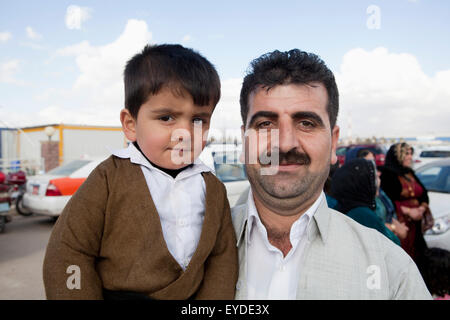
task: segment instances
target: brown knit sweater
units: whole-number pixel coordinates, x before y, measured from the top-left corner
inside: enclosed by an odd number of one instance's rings
[[[143,294],[154,299],[234,299],[238,268],[235,233],[232,224],[229,206],[223,184],[212,173],[202,173],[206,186],[205,216],[198,246],[188,266],[184,271],[170,253],[164,239],[158,213],[152,199],[144,176],[139,165],[132,164],[129,160],[111,156],[95,169],[70,200],[55,225],[48,244],[43,267],[43,276],[47,299],[103,299],[103,289],[118,291],[129,291]],[[68,289],[67,280],[73,275],[68,267],[74,265],[79,267],[81,288]]]

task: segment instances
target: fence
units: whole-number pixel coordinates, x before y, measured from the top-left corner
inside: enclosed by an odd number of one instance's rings
[[[11,172],[15,172],[21,170],[23,170],[26,174],[28,176],[39,174],[44,172],[44,158],[30,159],[18,159],[20,158],[12,159],[0,158],[0,170],[5,174]]]

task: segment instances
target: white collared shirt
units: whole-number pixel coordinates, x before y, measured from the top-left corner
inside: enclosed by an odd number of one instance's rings
[[[189,263],[197,247],[201,233],[205,210],[206,185],[202,176],[200,173],[211,171],[211,169],[205,165],[198,159],[191,167],[187,168],[181,172],[174,178],[161,170],[152,166],[149,162],[131,142],[127,148],[113,152],[114,155],[121,158],[129,158],[132,163],[140,165],[149,189],[150,193],[159,215],[163,233],[166,244],[169,251],[183,269],[185,270]]]
[[[261,221],[256,208],[251,190],[248,197],[248,211],[249,213],[247,227],[247,252],[248,256],[247,273],[247,281],[248,299],[253,300],[292,299],[296,299],[297,286],[299,281],[300,270],[302,255],[307,241],[306,231],[308,226],[324,195],[323,192],[308,210],[297,220],[292,224],[290,232],[290,241],[292,245],[291,249],[284,258],[283,253],[269,242],[266,229]]]

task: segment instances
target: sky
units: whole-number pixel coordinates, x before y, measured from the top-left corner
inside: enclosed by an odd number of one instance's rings
[[[418,0],[264,1],[195,1],[155,1],[149,0],[111,1],[18,0],[12,1],[0,0],[0,127],[22,127],[60,123],[71,124],[120,126],[119,113],[123,106],[123,71],[126,61],[148,44],[178,43],[198,51],[214,64],[220,74],[222,85],[222,97],[212,118],[211,131],[233,135],[241,127],[239,96],[242,80],[251,61],[263,54],[275,50],[285,51],[296,48],[319,55],[335,75],[340,95],[340,109],[337,123],[341,129],[341,137],[389,137],[450,136],[450,19],[450,0]]]

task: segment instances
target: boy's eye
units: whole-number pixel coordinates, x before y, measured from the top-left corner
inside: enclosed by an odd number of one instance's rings
[[[198,118],[194,118],[193,121],[194,124],[202,125],[202,124],[207,121],[202,120],[204,119]]]
[[[158,119],[165,122],[167,122],[173,120],[173,117],[169,116],[163,116]]]

